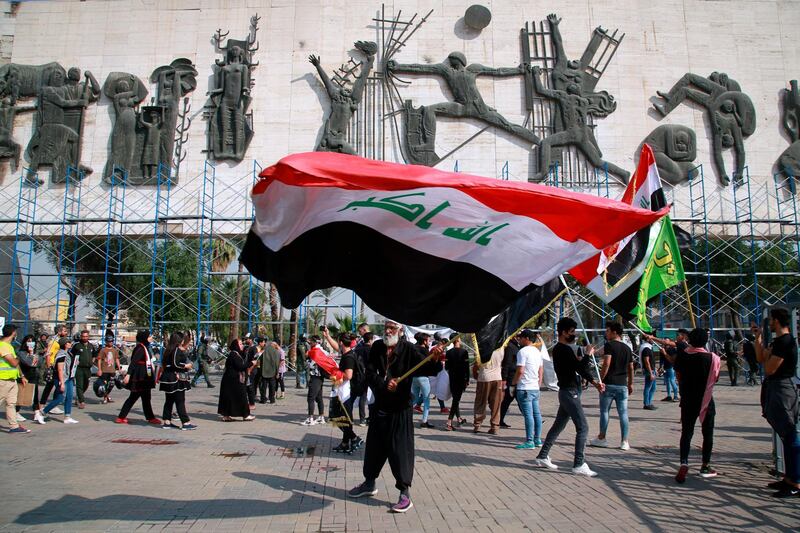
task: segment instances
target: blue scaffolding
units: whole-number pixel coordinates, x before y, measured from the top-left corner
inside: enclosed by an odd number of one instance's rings
[[[39,183],[35,173],[32,182],[25,179],[29,169],[23,168],[19,188],[16,226],[11,260],[9,306],[7,316],[9,321],[14,321],[23,326],[21,331],[28,331],[28,323],[30,319],[29,300],[29,290],[34,247],[34,225],[36,218],[36,208]]]
[[[108,211],[105,251],[106,264],[104,269],[103,296],[101,312],[101,329],[104,335],[111,332],[116,340],[118,333],[120,302],[119,276],[122,272],[124,237],[125,199],[128,175],[128,171],[114,165],[110,179]]]
[[[215,189],[216,168],[210,161],[204,161],[202,192],[200,202],[198,274],[197,279],[197,307],[196,338],[199,339],[211,321],[211,315],[212,281],[211,277],[213,256],[213,228]]]
[[[155,207],[153,221],[152,261],[150,311],[149,318],[149,329],[152,334],[161,330],[164,319],[164,312],[168,287],[167,276],[167,254],[169,238],[168,233],[168,227],[170,195],[172,184],[171,165],[159,163],[158,172]]]
[[[70,329],[75,324],[75,306],[78,293],[77,286],[77,264],[81,235],[79,226],[82,222],[80,214],[81,210],[81,197],[82,183],[85,176],[82,171],[73,167],[68,167],[65,184],[57,273],[56,310],[55,317],[56,321],[61,321],[62,293],[65,289],[68,295],[67,306],[67,313],[65,321]]]

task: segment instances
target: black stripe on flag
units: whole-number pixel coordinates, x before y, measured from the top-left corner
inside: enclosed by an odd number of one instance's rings
[[[561,295],[565,288],[560,278],[556,278],[541,286],[534,287],[519,297],[502,312],[496,316],[476,334],[476,338],[481,362],[487,362],[495,350],[499,348],[513,335],[524,327],[528,326]]]
[[[309,230],[276,252],[269,249],[251,229],[239,259],[256,279],[275,283],[284,307],[295,308],[314,290],[336,286],[354,290],[372,310],[405,324],[414,325],[434,323],[457,331],[472,332],[480,329],[517,297],[536,286],[532,284],[518,292],[498,277],[472,264],[445,259],[414,249],[364,225],[351,222],[334,222]]]

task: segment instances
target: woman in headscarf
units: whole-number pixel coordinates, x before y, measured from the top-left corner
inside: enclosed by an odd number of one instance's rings
[[[185,392],[190,390],[190,373],[192,365],[188,358],[188,342],[191,337],[180,332],[176,332],[171,335],[162,358],[162,373],[158,388],[165,393],[165,400],[162,412],[163,429],[195,430],[197,426],[191,423],[185,407]],[[171,419],[174,406],[181,421],[181,426],[173,424]]]
[[[161,425],[162,421],[154,416],[151,404],[151,392],[155,387],[155,370],[150,347],[152,340],[149,330],[138,330],[136,337],[136,345],[133,350],[127,372],[124,380],[125,386],[131,393],[124,403],[115,423],[122,424],[129,424],[127,416],[134,404],[141,398],[144,415],[149,423],[155,425]]]
[[[34,388],[32,408],[34,412],[34,420],[40,424],[45,424],[44,418],[41,412],[41,406],[39,402],[39,365],[40,361],[35,349],[35,337],[32,335],[26,335],[21,342],[18,354],[20,362],[20,368],[29,385]],[[17,405],[17,420],[22,421],[26,420],[18,413],[23,406]]]
[[[245,422],[256,418],[250,414],[247,393],[247,380],[246,373],[248,367],[255,366],[257,361],[253,360],[248,366],[241,339],[234,339],[230,344],[224,372],[221,382],[218,409],[218,413],[223,417],[223,421],[230,422],[235,417],[242,417]]]

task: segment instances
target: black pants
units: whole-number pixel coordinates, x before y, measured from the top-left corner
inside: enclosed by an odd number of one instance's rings
[[[510,406],[514,399],[514,396],[511,395],[509,385],[506,385],[504,392],[504,396],[501,404],[500,417],[500,423],[503,424],[505,417]]]
[[[284,374],[278,374],[277,378],[276,379],[277,386],[283,394],[284,392],[285,394],[285,389]]]
[[[40,397],[40,404],[46,405],[51,392],[54,386],[54,380],[50,380],[46,381]]]
[[[187,413],[185,405],[185,391],[176,391],[176,392],[165,394],[165,401],[162,413],[163,422],[166,423],[171,420],[173,407],[174,405],[183,424],[188,423],[190,420]]]
[[[448,416],[448,420],[452,420],[455,418],[457,421],[461,419],[460,407],[459,404],[464,391],[463,389],[457,389],[451,388],[452,400],[451,405],[450,412]]]
[[[694,405],[687,408],[681,407],[680,464],[688,464],[688,460],[691,442],[693,435],[696,422],[699,417],[700,410],[698,406]],[[702,435],[703,439],[702,448],[702,463],[705,465],[710,463],[711,455],[713,447],[713,438],[715,415],[715,407],[713,399],[710,404],[705,418],[702,423]]]
[[[337,398],[331,398],[330,402],[332,406],[338,406],[331,409],[331,416],[344,416],[345,412],[351,423],[348,425],[339,426],[343,434],[342,441],[346,442],[356,438],[357,436],[353,430],[352,419],[353,421],[353,408],[354,398],[351,396],[347,401],[342,402]]]
[[[322,390],[323,388],[323,378],[319,376],[310,376],[308,384],[308,391],[307,395],[308,407],[308,416],[312,417],[314,413],[314,406],[317,406],[319,415],[323,415],[324,411],[324,406]]]
[[[365,480],[373,483],[378,478],[383,467],[388,459],[391,470],[396,482],[395,486],[401,491],[407,491],[412,483],[414,468],[414,437],[412,409],[409,408],[397,413],[386,413],[376,410],[371,413],[370,423],[367,435],[363,472]]]
[[[257,374],[252,374],[247,376],[247,384],[246,389],[248,401],[248,405],[254,405],[256,401],[256,386]]]
[[[269,403],[275,403],[275,397],[277,381],[275,377],[264,377],[262,376],[259,382],[259,386],[260,398],[261,403],[266,403],[267,393],[268,392]],[[321,393],[321,387],[320,390]]]
[[[126,418],[135,403],[141,398],[142,402],[142,406],[145,418],[148,420],[155,418],[151,404],[151,389],[146,389],[138,392],[131,391],[129,396],[125,401],[118,416],[120,418]]]
[[[540,459],[546,458],[559,435],[565,428],[571,418],[576,430],[575,445],[573,467],[580,467],[584,462],[584,455],[586,442],[588,434],[588,424],[581,403],[581,388],[561,388],[558,393],[559,405],[555,420],[547,434],[545,441],[538,455]]]

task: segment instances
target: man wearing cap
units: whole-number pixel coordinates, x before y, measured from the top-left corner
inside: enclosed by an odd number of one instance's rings
[[[348,492],[349,496],[354,498],[377,495],[376,481],[384,465],[388,461],[400,493],[399,501],[391,508],[391,512],[404,513],[413,507],[409,492],[414,472],[414,441],[413,414],[411,406],[411,377],[418,375],[428,375],[439,369],[443,351],[441,345],[435,347],[430,351],[431,359],[405,377],[409,371],[424,360],[425,356],[410,342],[400,339],[401,325],[388,319],[384,325],[384,336],[372,344],[366,371],[366,379],[375,396],[375,401],[372,406],[363,466],[364,482]]]

